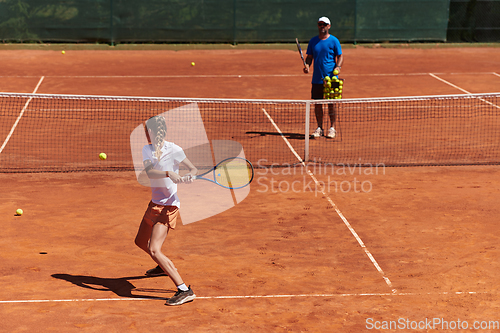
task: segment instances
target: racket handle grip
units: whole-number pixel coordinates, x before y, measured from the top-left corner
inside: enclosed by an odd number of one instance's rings
[[[188,177],[184,176],[183,178],[182,176],[182,181],[184,182],[188,180]],[[195,180],[198,178],[195,176],[191,176],[192,181],[193,180]]]

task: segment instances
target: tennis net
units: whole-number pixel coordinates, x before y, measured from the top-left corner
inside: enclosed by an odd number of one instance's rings
[[[139,150],[143,142],[136,142],[133,133],[143,131],[142,123],[150,117],[163,114],[167,120],[167,137],[185,149],[219,140],[237,141],[243,147],[245,156],[257,167],[294,165],[300,161],[326,163],[337,165],[383,165],[388,166],[500,164],[500,93],[460,95],[315,101],[307,100],[249,100],[126,97],[31,94],[0,93],[0,172],[52,172],[134,170],[134,150]],[[326,134],[330,125],[330,108],[334,114],[335,138],[310,136],[318,125],[317,108],[323,116],[321,124]],[[104,151],[109,158],[102,162],[97,155]]]

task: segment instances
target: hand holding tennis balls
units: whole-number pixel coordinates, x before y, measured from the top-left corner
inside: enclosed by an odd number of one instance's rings
[[[338,75],[339,73],[339,72],[336,68],[333,72],[334,75]]]
[[[99,157],[101,160],[106,160],[107,159],[107,155],[105,153],[101,153],[100,152]]]

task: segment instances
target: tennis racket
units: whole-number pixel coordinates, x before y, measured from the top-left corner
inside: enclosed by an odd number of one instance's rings
[[[296,38],[296,43],[298,50],[299,53],[303,63],[304,67],[305,68],[306,68],[306,64],[303,54],[302,49],[298,40],[298,38]]]
[[[254,177],[254,171],[253,166],[250,161],[240,157],[232,157],[223,160],[210,170],[202,174],[190,177],[194,180],[199,179],[209,181],[227,189],[240,189],[250,184]],[[212,179],[203,176],[210,174],[214,178]],[[190,179],[186,177],[183,177],[183,182]]]

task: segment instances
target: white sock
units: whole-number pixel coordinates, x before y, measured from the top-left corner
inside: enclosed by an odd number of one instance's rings
[[[183,291],[188,291],[189,289],[184,283],[176,287],[180,290]]]

